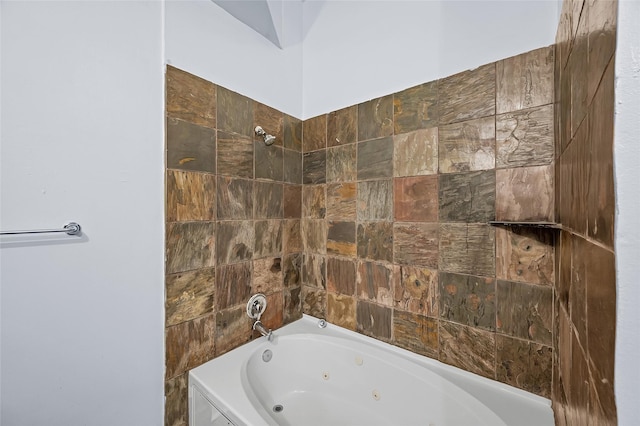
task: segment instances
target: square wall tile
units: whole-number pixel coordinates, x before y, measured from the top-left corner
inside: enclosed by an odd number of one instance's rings
[[[494,219],[495,215],[495,170],[449,174],[443,174],[439,176],[439,186],[438,197],[440,221],[453,222],[486,222]]]
[[[357,143],[357,176],[358,180],[362,180],[384,178],[388,178],[393,176],[393,138],[388,137]]]
[[[210,221],[215,219],[215,206],[216,184],[215,176],[208,174],[167,170],[166,193],[166,222],[179,221]]]
[[[246,314],[246,308],[245,305],[223,310],[216,313],[215,328],[216,356],[219,356],[246,343],[251,340],[253,330],[251,329],[252,321]]]
[[[166,233],[166,274],[214,266],[214,256],[216,240],[215,223],[211,222],[188,222],[186,223],[168,223]]]
[[[165,378],[170,379],[186,372],[192,368],[200,365],[214,357],[214,332],[215,322],[213,314],[172,326],[167,328],[165,334],[165,357],[166,361],[165,368]]]
[[[181,119],[197,125],[212,128],[216,128],[216,85],[193,75],[171,66],[167,66],[166,73],[166,112],[169,117]]]
[[[339,294],[327,293],[327,321],[338,326],[354,331],[356,330],[356,299],[353,297]]]
[[[327,149],[326,160],[326,178],[327,182],[351,182],[357,180],[357,162],[356,160],[357,146],[356,143]]]
[[[254,207],[254,219],[264,219],[283,218],[283,193],[284,187],[281,183],[276,183],[256,181],[254,184],[254,192],[255,196]]]
[[[511,281],[525,282],[549,286],[553,286],[555,282],[554,265],[554,231],[543,229],[539,230],[515,227],[496,228],[496,276],[500,279]]]
[[[533,341],[547,345],[552,345],[553,288],[549,287],[498,280],[497,287],[497,316],[498,332],[507,335]]]
[[[282,248],[283,240],[283,220],[256,220],[254,223],[255,241],[254,254],[254,258],[259,258],[267,256],[280,256],[283,252]]]
[[[302,271],[302,285],[309,287],[314,287],[325,290],[327,286],[326,281],[326,256],[310,254],[305,253],[303,256]]]
[[[302,185],[289,185],[285,184],[283,187],[283,212],[284,218],[298,219],[302,217]]]
[[[439,361],[491,379],[495,379],[496,369],[496,350],[495,333],[490,332],[474,328],[445,321],[440,321],[439,328]]]
[[[554,146],[553,105],[544,106],[500,115],[496,116],[496,168],[508,168],[551,164],[554,158]]]
[[[364,301],[358,301],[357,304],[356,311],[357,331],[363,334],[382,340],[389,341],[391,333],[392,309]]]
[[[482,276],[495,276],[495,230],[491,226],[479,224],[465,224],[441,223],[439,230],[439,270],[443,271]]]
[[[323,114],[306,120],[303,123],[303,136],[302,143],[304,153],[327,148],[327,115]]]
[[[357,254],[356,237],[356,226],[355,222],[350,222],[328,221],[327,246],[327,253],[335,255],[346,256],[355,258]]]
[[[253,179],[254,175],[254,143],[249,137],[218,131],[217,134],[217,167],[219,175],[244,178]]]
[[[303,154],[303,184],[319,184],[326,183],[326,161],[327,159],[326,150],[320,150],[318,151],[311,152]]]
[[[439,272],[439,310],[441,318],[461,324],[492,331],[496,331],[496,284],[493,278]]]
[[[394,149],[394,176],[398,177],[424,175],[436,174],[438,171],[438,127],[418,130],[413,132],[400,134],[393,137]]]
[[[407,350],[433,358],[438,358],[438,323],[436,319],[423,316],[418,314],[395,310],[393,316],[393,343],[398,346]]]
[[[253,255],[254,241],[254,227],[251,221],[246,220],[242,221],[230,221],[218,222],[216,232],[217,232],[216,247],[216,259],[217,265],[235,263],[252,259]]]
[[[249,98],[223,87],[217,85],[217,128],[222,131],[235,133],[253,138],[254,134],[253,117],[254,101]]]
[[[283,257],[282,265],[283,275],[283,288],[292,290],[301,285],[301,280],[303,256],[303,253],[295,253],[291,254],[288,254]]]
[[[310,315],[319,318],[326,318],[327,314],[327,291],[314,287],[302,286],[301,290],[302,298],[302,310],[304,314]]]
[[[382,180],[359,182],[357,188],[357,217],[358,221],[378,220],[391,220],[393,209],[393,190],[392,179],[387,180]]]
[[[326,214],[326,204],[325,185],[305,185],[302,190],[303,192],[302,217],[307,218],[324,219]]]
[[[393,266],[389,264],[375,263],[373,262],[361,261],[358,266],[357,283],[357,294],[360,300],[369,300],[388,307],[393,307],[394,303],[393,274]]]
[[[555,200],[553,179],[554,173],[553,165],[510,169],[496,170],[496,220],[517,221],[553,221],[554,205]]]
[[[438,303],[439,295],[438,278],[438,274],[436,270],[420,267],[404,265],[394,265],[394,295],[396,313],[400,310],[433,317],[438,317],[439,308]]]
[[[498,381],[502,382],[546,398],[551,398],[552,360],[552,348],[547,346],[532,342],[528,342],[503,336],[496,335],[497,358],[496,362],[497,366],[496,377]]]
[[[394,119],[395,135],[421,129],[437,126],[438,122],[438,101],[437,82],[433,81],[410,88],[394,94]]]
[[[616,49],[618,2],[610,1],[602,1],[588,0],[585,4],[585,9],[587,9],[588,53],[588,60],[589,66],[587,70],[588,92],[588,99],[591,100],[595,94],[600,83],[603,74],[615,52]]]
[[[283,227],[283,249],[284,253],[294,253],[303,251],[303,246],[301,234],[301,220],[297,219],[293,220],[285,220]]]
[[[166,138],[167,142],[167,168],[216,173],[216,167],[215,160],[216,156],[216,134],[215,130],[193,124],[188,122],[173,118],[167,118]]]
[[[271,295],[275,294],[282,295],[283,285],[282,258],[280,257],[266,257],[268,258],[257,259],[253,261],[253,283],[251,287],[251,294],[260,293],[267,295]],[[269,308],[276,308],[270,305]],[[273,309],[273,311],[277,311],[277,309]],[[280,312],[282,308],[280,305]]]
[[[290,323],[302,317],[302,309],[301,290],[300,286],[284,291],[284,299],[283,320],[285,324]]]
[[[283,178],[284,182],[295,184],[302,184],[302,154],[296,151],[285,149],[283,151]]]
[[[327,115],[327,146],[330,147],[352,143],[357,141],[357,105],[355,105],[332,112]]]
[[[165,425],[171,425],[188,424],[188,408],[189,404],[188,393],[188,372],[165,381]]]
[[[243,262],[229,265],[222,265],[218,267],[215,284],[216,292],[216,310],[219,311],[228,308],[240,305],[245,304],[251,294],[252,280],[252,267],[251,262]]]
[[[342,183],[328,184],[326,189],[327,195],[327,209],[326,213],[327,219],[334,220],[346,220],[355,221],[356,217],[356,183],[352,182],[350,183]]]
[[[423,176],[400,178],[394,178],[394,213],[396,221],[417,222],[437,222],[438,218],[438,175],[429,175]]]
[[[438,223],[394,223],[393,228],[393,243],[394,263],[398,264],[418,266],[437,269],[438,265]]]
[[[326,254],[327,238],[327,221],[316,219],[303,219],[301,223],[301,232],[304,250],[305,252],[309,253]]]
[[[261,141],[254,142],[255,168],[255,179],[264,179],[281,182],[283,181],[284,171],[284,154],[282,148],[274,145],[268,146]]]
[[[554,46],[549,46],[496,62],[496,79],[497,83],[496,94],[497,113],[510,112],[553,103],[554,89]]]
[[[284,130],[284,114],[281,112],[273,108],[258,102],[254,102],[254,112],[253,129],[257,126],[262,127],[265,132],[276,137],[276,139],[273,145],[278,146],[283,146]],[[255,133],[253,138],[262,142],[262,137],[256,136]]]
[[[167,275],[165,281],[166,285],[165,300],[166,326],[171,326],[206,315],[212,312],[214,303],[215,275],[215,268],[205,268],[196,270]]]
[[[495,168],[495,117],[489,117],[480,119],[444,125],[439,128],[438,154],[439,168],[440,173],[451,173],[491,169]]]
[[[357,224],[357,254],[358,258],[389,262],[393,262],[393,227],[391,222],[365,222]]]
[[[357,106],[358,110],[358,141],[379,138],[393,135],[394,128],[393,123],[393,94],[387,96],[375,99],[362,103]]]
[[[495,62],[469,71],[462,72],[438,81],[439,109],[439,123],[443,124],[467,120],[495,115],[496,107],[495,103],[496,89],[496,71]]]
[[[343,295],[354,296],[356,288],[356,260],[343,259],[330,257],[327,260],[327,290],[331,293],[338,293]]]
[[[230,178],[228,177],[218,177],[217,186],[217,218],[221,220],[228,219],[251,219],[253,215],[254,182],[250,180]]]
[[[303,125],[301,120],[285,114],[284,117],[283,132],[284,130],[283,143],[285,148],[294,150],[300,152],[302,151],[302,129]]]

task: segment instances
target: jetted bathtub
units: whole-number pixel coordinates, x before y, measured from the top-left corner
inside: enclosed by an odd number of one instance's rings
[[[189,376],[189,396],[190,426],[210,426],[214,425],[257,426],[261,425],[322,426],[356,425],[493,426],[552,426],[554,422],[549,400],[492,380],[481,377],[305,315],[302,319],[274,331],[272,342],[262,337],[233,350],[190,371]]]

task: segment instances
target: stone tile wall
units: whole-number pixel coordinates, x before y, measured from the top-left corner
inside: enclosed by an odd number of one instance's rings
[[[613,177],[614,61],[616,42],[617,2],[597,0],[564,1],[557,35],[555,116],[556,146],[557,215],[564,228],[560,236],[557,257],[558,277],[554,301],[556,311],[554,344],[553,406],[557,425],[616,425],[617,421],[614,391],[614,368],[616,309],[616,290],[614,236],[615,191]]]
[[[304,312],[475,373],[545,396],[551,396],[554,264],[554,232],[488,226],[488,220],[554,220],[554,47],[550,46],[307,120],[303,122],[303,178],[301,231],[303,236],[302,295]]]
[[[229,90],[169,66],[166,75],[167,168],[166,173],[166,388],[165,425],[188,425],[187,384],[189,370],[252,339],[251,321],[245,314],[246,303],[251,294],[261,292],[267,295],[268,305],[263,321],[267,327],[276,328],[301,316],[300,273],[302,245],[300,222],[302,207],[302,122]],[[277,137],[274,145],[268,147],[252,133],[256,124]]]

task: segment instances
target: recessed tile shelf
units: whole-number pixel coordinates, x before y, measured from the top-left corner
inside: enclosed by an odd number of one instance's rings
[[[562,230],[562,225],[554,222],[540,221],[489,221],[488,224],[494,226],[502,226],[525,227],[542,228],[551,229],[555,229]]]

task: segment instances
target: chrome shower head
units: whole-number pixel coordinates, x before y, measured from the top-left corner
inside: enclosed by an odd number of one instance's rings
[[[272,145],[275,141],[276,137],[272,135],[266,133],[261,126],[256,126],[254,130],[256,135],[258,136],[262,136],[264,143],[268,146]]]

